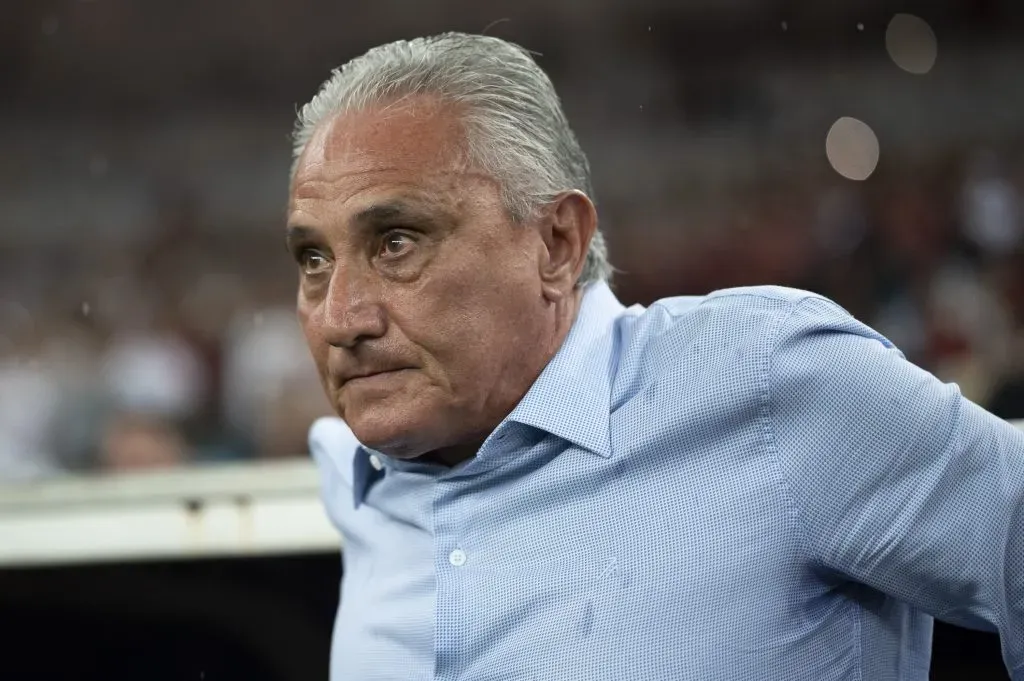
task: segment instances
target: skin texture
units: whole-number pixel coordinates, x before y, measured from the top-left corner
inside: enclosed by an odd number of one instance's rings
[[[502,206],[499,182],[465,163],[465,136],[455,107],[422,95],[391,104],[339,115],[321,124],[302,153],[290,192],[287,242],[299,268],[298,315],[328,398],[362,444],[396,458],[418,458],[452,466],[474,455],[480,444],[521,399],[564,340],[578,310],[582,292],[575,286],[597,221],[592,202],[580,192],[565,192],[527,223],[514,223]]]

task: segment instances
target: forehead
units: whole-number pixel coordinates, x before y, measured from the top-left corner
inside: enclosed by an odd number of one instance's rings
[[[343,188],[342,194],[355,194],[378,185],[403,185],[407,189],[432,193],[452,184],[457,176],[466,173],[465,155],[466,142],[461,122],[453,106],[423,97],[413,97],[383,106],[376,106],[335,116],[318,126],[300,157],[291,191],[291,204],[307,199],[323,199]]]

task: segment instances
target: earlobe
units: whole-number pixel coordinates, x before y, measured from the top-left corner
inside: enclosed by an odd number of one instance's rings
[[[550,298],[558,299],[570,295],[583,268],[590,242],[597,227],[596,211],[592,202],[584,193],[575,190],[559,195],[549,206],[549,210],[545,212],[540,228],[546,249],[546,260],[543,264],[541,274],[544,292]]]

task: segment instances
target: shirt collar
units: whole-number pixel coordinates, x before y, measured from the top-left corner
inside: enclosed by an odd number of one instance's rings
[[[585,450],[606,458],[612,454],[610,431],[610,403],[611,381],[615,368],[615,322],[625,309],[605,282],[596,282],[587,287],[576,319],[561,347],[506,420],[536,428],[579,446]],[[395,460],[360,445],[353,458],[353,486],[354,506],[358,508],[372,485],[390,468],[431,468],[425,464]],[[573,405],[572,418],[566,418],[564,411],[551,407],[565,404]],[[371,456],[375,457],[381,469],[371,465]]]
[[[359,444],[352,461],[353,471],[352,479],[353,501],[355,510],[364,502],[366,494],[372,485],[384,475],[383,467],[377,468],[371,464],[371,456],[375,457],[382,467],[385,459],[382,454],[377,453]]]
[[[615,323],[625,309],[604,281],[587,286],[578,315],[561,347],[510,415],[508,420],[538,428],[605,458],[611,455],[610,422],[610,397],[612,376],[615,370]],[[565,412],[552,406],[572,404],[573,416],[566,419]]]

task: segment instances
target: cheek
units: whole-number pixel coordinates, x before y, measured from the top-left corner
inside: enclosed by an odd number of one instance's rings
[[[328,345],[324,339],[322,331],[312,315],[300,305],[297,316],[302,331],[312,358],[321,376],[325,373],[328,351]]]
[[[438,307],[435,314],[428,317],[431,331],[437,338],[431,353],[459,392],[478,394],[493,389],[499,379],[506,378],[510,368],[527,359],[530,354],[530,344],[536,343],[541,330],[537,328],[540,297],[531,283],[507,279],[482,277],[480,281],[454,288],[452,302]]]
[[[388,292],[391,321],[406,338],[428,355],[433,366],[429,373],[443,378],[451,391],[469,400],[490,389],[522,352],[524,340],[535,339],[538,310],[542,302],[535,254],[527,234],[513,239],[482,239],[445,254],[415,287],[397,286]],[[516,226],[501,226],[502,236],[507,237],[507,230],[524,229]]]

